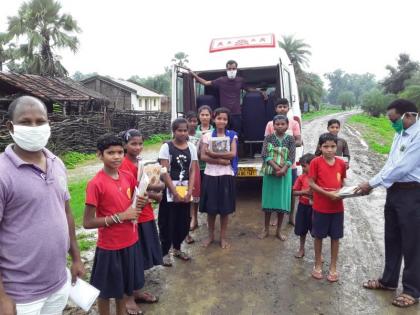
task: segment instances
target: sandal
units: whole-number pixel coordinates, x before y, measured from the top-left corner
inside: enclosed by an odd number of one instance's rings
[[[160,299],[156,296],[148,292],[141,292],[136,298],[135,296],[135,301],[138,303],[145,303],[150,304],[157,303],[159,300]]]
[[[410,307],[419,303],[419,299],[417,297],[417,299],[407,294],[403,293],[402,293],[397,296],[396,296],[392,302],[392,305],[402,308],[405,308]]]
[[[380,281],[380,279],[371,279],[361,285],[363,286],[363,288],[371,290],[384,290],[395,291],[397,288],[388,287],[383,285]]]
[[[178,258],[184,261],[188,261],[191,260],[191,257],[186,253],[180,250],[174,250],[174,257]]]
[[[314,267],[311,273],[311,276],[316,279],[319,280],[323,279],[323,276],[322,269],[320,270],[316,270],[316,268]]]
[[[338,273],[336,272],[332,272],[330,270],[327,276],[327,279],[328,281],[334,283],[332,282],[337,282],[339,280]]]
[[[192,244],[196,241],[192,238],[192,236],[188,234],[186,238],[185,237],[185,242],[188,244]]]

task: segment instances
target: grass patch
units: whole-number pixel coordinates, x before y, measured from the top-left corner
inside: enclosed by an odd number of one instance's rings
[[[166,134],[156,134],[151,136],[143,142],[145,146],[155,144],[161,144],[165,141],[173,139],[170,133]]]
[[[82,252],[87,251],[92,249],[96,246],[96,242],[95,238],[92,238],[92,235],[83,233],[80,233],[77,235],[77,239],[80,251]]]
[[[371,149],[376,152],[382,154],[388,154],[390,150],[395,133],[391,126],[389,121],[384,115],[378,118],[370,116],[366,114],[358,114],[350,117],[347,122],[359,130]]]
[[[70,203],[75,221],[76,225],[80,226],[82,223],[85,204],[85,192],[88,180],[89,179],[85,179],[80,181],[71,183],[69,185],[69,189],[71,197],[70,202]]]
[[[64,154],[60,157],[64,163],[67,169],[73,169],[77,167],[78,165],[82,164],[87,161],[93,160],[96,158],[96,154],[92,153],[86,154],[88,153],[83,153],[72,151],[71,151]]]
[[[305,121],[311,120],[318,117],[323,116],[330,114],[337,113],[342,111],[341,108],[337,107],[337,108],[328,107],[324,107],[318,111],[312,111],[307,113],[303,113],[302,116],[302,120]]]

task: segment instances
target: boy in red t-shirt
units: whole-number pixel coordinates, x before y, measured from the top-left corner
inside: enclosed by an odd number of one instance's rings
[[[90,283],[100,290],[98,301],[99,314],[109,314],[109,299],[116,298],[116,314],[134,313],[138,314],[140,310],[136,304],[128,306],[126,311],[125,299],[132,295],[134,291],[142,288],[144,284],[144,277],[143,262],[140,255],[140,246],[138,240],[137,224],[133,224],[138,218],[140,211],[146,204],[148,200],[144,198],[138,198],[136,209],[132,208],[132,195],[136,185],[136,179],[131,174],[118,170],[124,156],[123,144],[120,138],[112,134],[105,134],[98,139],[97,146],[97,153],[104,166],[87,185],[84,217],[83,224],[86,229],[98,228],[98,237]]]
[[[302,168],[303,174],[298,177],[293,187],[293,196],[299,196],[299,202],[296,215],[294,231],[296,235],[300,236],[300,247],[298,251],[295,255],[296,258],[303,258],[305,253],[305,245],[306,237],[307,233],[311,231],[312,227],[312,192],[309,186],[309,179],[308,175],[310,162],[316,157],[312,154],[308,153],[299,158],[299,163]]]
[[[338,282],[338,274],[336,268],[339,246],[339,239],[343,237],[344,213],[344,208],[342,199],[337,195],[337,191],[342,188],[346,174],[346,166],[344,161],[335,157],[337,146],[337,137],[329,133],[325,133],[320,136],[318,145],[321,150],[322,155],[312,160],[309,171],[309,184],[313,192],[313,210],[312,235],[315,239],[314,245],[315,249],[315,265],[312,272],[312,276],[316,279],[323,279],[321,254],[322,252],[322,239],[330,235],[331,241],[331,262],[327,280],[331,282]]]

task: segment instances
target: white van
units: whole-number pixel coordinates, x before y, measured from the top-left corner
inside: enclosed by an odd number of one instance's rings
[[[274,34],[263,34],[261,35],[212,39],[210,47],[208,57],[197,65],[191,65],[190,68],[204,80],[213,80],[226,74],[225,64],[229,60],[235,60],[238,64],[238,76],[243,77],[248,86],[260,89],[267,89],[268,100],[264,100],[258,92],[243,92],[241,96],[242,118],[242,132],[240,136],[240,144],[238,149],[239,159],[238,177],[258,177],[262,163],[260,154],[264,137],[265,125],[275,116],[274,105],[275,98],[288,98],[291,109],[287,118],[297,120],[301,126],[301,113],[299,105],[299,96],[293,67],[285,51],[278,46]],[[172,76],[172,95],[171,112],[172,120],[191,110],[195,110],[202,105],[208,105],[214,109],[219,107],[218,90],[210,86],[205,86],[194,80],[185,68],[174,65]],[[302,148],[297,148],[296,161],[302,154]]]

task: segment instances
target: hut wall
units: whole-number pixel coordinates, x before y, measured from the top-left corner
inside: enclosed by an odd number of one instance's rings
[[[120,88],[110,84],[107,82],[97,79],[94,80],[83,84],[86,87],[102,94],[108,97],[111,101],[109,107],[121,110],[132,110],[131,93]]]

